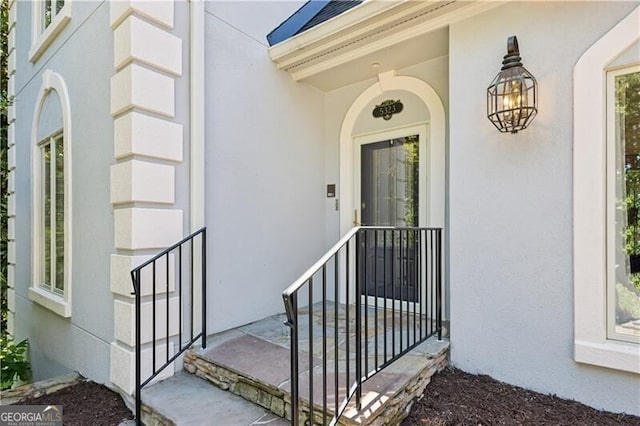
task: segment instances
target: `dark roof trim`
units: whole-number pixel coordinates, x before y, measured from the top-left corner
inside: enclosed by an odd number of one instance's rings
[[[364,0],[332,0],[296,33],[296,35],[341,14],[350,9],[360,4]]]
[[[291,16],[284,21],[275,29],[267,35],[267,40],[270,46],[274,45],[291,37],[296,34],[323,9],[331,0],[311,0],[306,3]]]
[[[278,26],[278,27],[266,36],[270,46],[277,44],[333,18],[360,4],[364,0],[311,0],[306,3],[296,12],[290,17]]]

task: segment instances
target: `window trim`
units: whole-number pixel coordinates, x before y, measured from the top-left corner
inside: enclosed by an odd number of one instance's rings
[[[65,3],[61,10],[53,17],[51,23],[43,30],[44,0],[34,0],[32,3],[32,43],[29,52],[29,61],[35,63],[63,30],[69,22],[71,17],[72,0],[65,0]]]
[[[574,233],[573,241],[574,257],[574,361],[640,374],[640,348],[638,344],[607,339],[607,285],[606,156],[606,76],[607,66],[629,47],[640,39],[636,24],[640,21],[640,7],[637,7],[587,50],[578,61],[574,69],[573,205]]]
[[[42,75],[42,84],[39,90],[39,95],[35,106],[32,127],[31,145],[32,171],[32,243],[31,247],[32,267],[32,277],[28,295],[29,299],[49,309],[59,315],[66,318],[71,317],[72,299],[72,200],[72,152],[71,148],[72,134],[69,96],[65,82],[60,75],[50,70],[45,70]],[[65,229],[64,246],[64,295],[42,288],[40,280],[42,244],[41,234],[43,226],[42,221],[41,185],[42,179],[42,170],[40,162],[40,148],[42,140],[59,136],[63,136],[64,162],[65,177],[64,188],[65,199],[64,204],[65,212],[64,225]],[[52,90],[56,91],[61,104],[63,127],[44,138],[38,138],[38,126],[40,122],[41,113],[47,97]]]

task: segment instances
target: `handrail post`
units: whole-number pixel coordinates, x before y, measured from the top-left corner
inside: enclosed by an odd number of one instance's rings
[[[291,381],[291,424],[294,426],[299,426],[299,388],[298,377],[299,373],[298,356],[298,331],[297,314],[298,310],[297,303],[297,292],[289,296],[290,298],[289,302],[291,309],[287,324],[289,326],[291,334],[290,337],[291,342],[290,359]]]
[[[442,231],[440,228],[437,232],[437,284],[436,292],[437,304],[437,317],[438,337],[438,341],[442,341],[442,274]]]
[[[355,257],[356,255],[355,294],[354,296],[356,304],[356,343],[356,381],[357,385],[356,392],[356,407],[359,412],[361,409],[361,396],[362,364],[361,355],[362,350],[361,321],[362,321],[361,314],[361,276],[363,265],[361,264],[362,260],[360,255],[361,249],[360,239],[361,231],[356,234],[356,240]]]
[[[206,312],[206,300],[207,296],[206,291],[206,265],[207,261],[206,256],[206,229],[204,229],[201,234],[202,236],[201,240],[202,246],[202,278],[201,276],[202,284],[201,282],[202,288],[202,302],[201,300],[202,308],[201,307],[202,315],[202,341],[201,345],[204,350],[206,347],[207,330],[206,323],[207,319]]]
[[[136,373],[135,371],[136,383],[136,425],[142,425],[141,416],[141,338],[141,282],[140,277],[141,271],[137,270],[135,273],[135,296],[136,314],[135,312],[136,320],[136,354],[135,365]]]

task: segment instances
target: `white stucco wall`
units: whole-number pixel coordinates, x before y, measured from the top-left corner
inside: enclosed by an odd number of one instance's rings
[[[482,373],[510,383],[580,401],[595,407],[617,412],[640,413],[640,377],[633,374],[579,364],[573,361],[572,209],[573,68],[583,52],[634,8],[638,3],[606,2],[526,3],[514,2],[450,27],[450,164],[451,360],[454,365],[466,371]],[[539,81],[539,114],[528,129],[515,135],[499,133],[486,118],[486,88],[499,70],[507,38],[517,34],[524,64]]]
[[[71,21],[54,42],[34,64],[28,62],[31,34],[31,2],[17,2],[16,72],[16,213],[15,224],[16,246],[16,307],[15,334],[18,339],[29,338],[33,377],[37,380],[74,370],[101,383],[109,382],[109,346],[113,332],[113,315],[109,282],[109,255],[113,249],[113,222],[109,197],[109,166],[113,153],[113,137],[112,122],[109,112],[109,79],[112,73],[113,58],[108,3],[94,1],[74,1]],[[41,73],[47,68],[61,75],[67,86],[71,107],[73,167],[73,249],[75,254],[72,265],[73,289],[72,316],[66,320],[27,298],[27,290],[32,280],[31,261],[31,128],[38,91],[42,83]],[[59,120],[61,110],[54,92],[45,102],[40,132],[47,135]]]
[[[192,228],[189,223],[190,217],[188,213],[190,208],[190,130],[189,122],[190,118],[190,86],[189,75],[190,65],[189,50],[190,46],[189,27],[190,23],[189,10],[189,2],[175,1],[174,6],[174,27],[171,33],[181,39],[182,45],[182,75],[175,78],[175,117],[170,121],[182,125],[183,133],[182,162],[175,164],[175,197],[174,208],[183,210],[183,228],[185,237]]]
[[[209,2],[206,6],[206,222],[209,234],[209,254],[208,329],[214,331],[250,322],[284,310],[281,292],[309,267],[324,251],[324,110],[324,93],[305,84],[295,83],[287,73],[278,71],[267,55],[266,34],[294,12],[303,3],[257,2]]]

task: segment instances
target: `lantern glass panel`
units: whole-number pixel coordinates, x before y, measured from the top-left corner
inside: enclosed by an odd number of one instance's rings
[[[521,65],[518,47],[517,38],[514,36],[509,38],[507,55],[504,57],[502,69],[494,79],[487,90],[487,114],[489,119],[500,132],[509,132],[514,133],[527,127],[536,115],[537,111],[537,83],[532,74]]]
[[[537,112],[536,102],[537,94],[535,78],[523,67],[515,67],[503,71],[495,78],[488,90],[488,115],[493,124],[502,132],[510,132],[514,133],[527,127]]]

